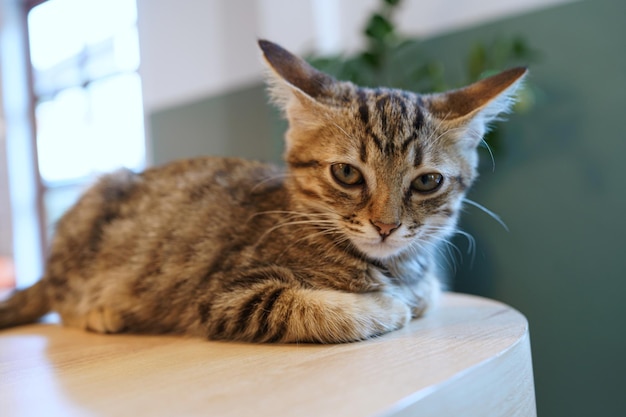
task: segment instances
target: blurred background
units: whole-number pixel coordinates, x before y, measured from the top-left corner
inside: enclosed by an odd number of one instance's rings
[[[468,206],[461,227],[476,238],[475,248],[460,238],[449,270],[451,289],[498,299],[520,310],[530,322],[538,412],[540,416],[626,416],[626,243],[626,132],[623,126],[626,107],[626,3],[622,0],[569,1],[565,0],[301,0],[47,0],[0,0],[0,287],[26,286],[38,279],[53,223],[96,175],[122,165],[134,169],[194,155],[228,155],[280,162],[285,124],[266,102],[257,37],[267,38],[309,58],[316,65],[340,77],[423,91],[454,87],[510,65],[526,62],[532,71],[516,112],[489,137],[496,165],[485,151],[480,177],[469,197],[497,213],[508,226],[508,231],[483,212]]]

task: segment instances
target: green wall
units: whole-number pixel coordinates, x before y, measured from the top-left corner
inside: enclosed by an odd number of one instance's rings
[[[156,165],[176,159],[200,155],[236,156],[267,161],[279,161],[282,150],[282,133],[287,125],[280,120],[278,112],[268,104],[264,85],[255,85],[234,92],[163,110],[148,115],[151,133],[152,147],[152,160]]]
[[[626,2],[601,0],[575,3],[432,40],[429,46],[434,50],[443,50],[448,58],[467,50],[474,41],[504,34],[521,34],[541,52],[540,63],[532,65],[530,81],[543,91],[532,113],[512,116],[505,128],[506,135],[504,152],[497,157],[495,173],[488,166],[470,197],[498,213],[509,226],[509,233],[481,212],[469,209],[463,225],[476,236],[478,245],[472,269],[470,257],[466,256],[455,282],[457,288],[502,300],[516,307],[526,315],[530,323],[538,407],[540,416],[626,416],[626,279],[626,133],[623,114],[626,109]]]
[[[504,128],[505,137],[503,151],[497,156],[495,173],[488,162],[470,197],[498,213],[509,226],[508,232],[479,210],[468,208],[462,227],[476,236],[476,254],[459,260],[453,284],[455,289],[503,300],[523,312],[529,318],[539,416],[626,416],[626,250],[626,128],[626,2],[619,0],[597,0],[569,4],[429,40],[425,46],[430,53],[446,61],[449,73],[459,72],[468,49],[477,40],[489,41],[495,36],[521,35],[542,54],[539,63],[532,65],[530,81],[543,91],[530,114],[512,115]],[[285,125],[276,123],[276,112],[267,107],[261,86],[155,113],[150,117],[155,161],[160,163],[175,158],[200,154],[237,155],[275,161],[280,153],[280,135]],[[463,253],[467,245],[461,238],[457,243]]]

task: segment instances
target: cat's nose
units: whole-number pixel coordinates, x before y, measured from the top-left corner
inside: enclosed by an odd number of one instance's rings
[[[386,223],[375,220],[369,220],[376,229],[380,235],[384,239],[400,227],[401,223],[400,222],[392,223]]]

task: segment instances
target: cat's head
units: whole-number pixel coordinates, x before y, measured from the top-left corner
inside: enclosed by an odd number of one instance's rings
[[[304,212],[316,214],[329,229],[346,238],[357,248],[369,257],[383,259],[395,256],[411,248],[420,248],[445,239],[454,231],[464,195],[476,177],[477,149],[490,121],[510,108],[512,97],[526,72],[526,68],[514,68],[461,89],[438,94],[421,95],[406,91],[382,88],[361,88],[349,82],[342,82],[313,68],[303,60],[270,41],[258,41],[271,71],[270,81],[272,96],[285,112],[289,123],[286,139],[285,159],[289,170],[288,182],[297,208]]]

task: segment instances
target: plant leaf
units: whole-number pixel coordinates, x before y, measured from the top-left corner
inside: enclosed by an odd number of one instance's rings
[[[380,14],[374,14],[370,19],[365,29],[365,33],[369,38],[379,42],[384,43],[385,39],[392,33],[394,32],[394,27],[392,23]]]

